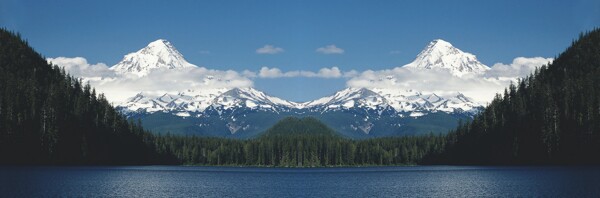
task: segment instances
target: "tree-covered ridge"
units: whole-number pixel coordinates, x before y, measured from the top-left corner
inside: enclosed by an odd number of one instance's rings
[[[17,35],[3,29],[0,32],[0,164],[165,164],[279,166],[350,166],[373,165],[437,164],[600,164],[600,160],[597,156],[600,152],[600,28],[584,34],[552,63],[537,70],[530,76],[507,88],[503,95],[499,95],[471,122],[460,124],[458,128],[447,135],[432,135],[408,137],[392,137],[363,140],[344,139],[318,120],[313,118],[287,118],[282,120],[257,139],[237,140],[216,138],[171,136],[154,136],[143,129],[139,123],[128,121],[114,109],[102,94],[97,95],[94,89],[67,74],[59,68],[49,64]]]
[[[59,67],[48,64],[46,60],[17,35],[2,28],[0,32],[0,164],[54,164],[59,165],[82,164],[166,164],[223,165],[301,166],[370,165],[416,164],[426,154],[443,147],[444,136],[415,137],[380,139],[357,141],[343,138],[315,118],[286,118],[267,131],[264,136],[255,139],[237,140],[214,138],[167,136],[155,136],[145,131],[139,123],[128,121],[117,111],[111,105],[102,94],[97,95],[93,88],[68,75]]]
[[[433,135],[413,137],[400,137],[359,140],[346,139],[336,134],[319,120],[309,117],[303,118],[289,117],[281,120],[271,128],[267,130],[263,136],[254,139],[242,140],[200,137],[158,136],[156,140],[157,147],[160,153],[172,153],[180,164],[207,165],[238,165],[261,166],[304,167],[327,166],[356,166],[379,165],[399,165],[416,164],[431,153],[441,153],[445,145],[445,137],[441,135]]]
[[[537,70],[530,76],[523,79],[515,85],[511,85],[502,95],[497,95],[487,108],[470,123],[462,124],[453,132],[448,135],[449,146],[445,154],[438,159],[438,163],[477,164],[600,164],[600,102],[600,28],[581,35],[568,49],[559,55],[552,63]]]
[[[291,116],[282,119],[262,134],[261,138],[277,137],[292,136],[304,136],[308,135],[325,136],[339,136],[335,131],[317,119],[313,117],[306,117],[300,118]]]
[[[130,123],[118,112],[111,105],[102,94],[97,95],[95,90],[66,74],[64,70],[50,64],[17,35],[4,29],[0,29],[0,164],[132,164],[153,163],[157,157],[151,144],[146,144],[152,138],[136,123]]]

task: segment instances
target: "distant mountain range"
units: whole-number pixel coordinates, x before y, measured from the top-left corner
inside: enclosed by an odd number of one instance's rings
[[[294,102],[271,96],[253,88],[213,88],[200,90],[183,90],[176,94],[165,93],[159,96],[141,92],[116,107],[132,119],[141,119],[145,127],[159,133],[172,133],[194,135],[242,138],[251,137],[261,133],[279,120],[287,116],[309,116],[316,117],[341,134],[355,138],[408,135],[428,133],[443,133],[456,126],[459,119],[469,119],[481,109],[482,105],[458,92],[441,96],[434,93],[424,94],[416,90],[347,88],[326,97],[302,103]],[[146,47],[136,52],[126,55],[123,60],[111,68],[115,72],[136,77],[144,76],[156,70],[167,71],[197,66],[187,62],[170,42],[161,39],[151,43]],[[461,51],[445,41],[437,39],[431,42],[417,57],[413,62],[405,65],[406,68],[422,70],[445,70],[458,77],[472,73],[480,73],[490,69],[478,61],[474,55]],[[221,80],[209,75],[204,81]],[[384,80],[396,81],[392,76]]]

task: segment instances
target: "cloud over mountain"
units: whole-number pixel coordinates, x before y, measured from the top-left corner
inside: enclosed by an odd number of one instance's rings
[[[524,77],[531,73],[536,68],[549,63],[553,59],[536,57],[532,58],[518,57],[510,64],[497,63],[488,70],[482,73],[466,74],[462,76],[457,76],[446,70],[431,69],[425,70],[417,70],[407,67],[397,67],[390,69],[373,71],[373,70],[364,71],[347,81],[347,87],[353,87],[378,88],[407,90],[413,89],[431,93],[452,93],[458,91],[481,102],[487,102],[491,100],[496,93],[500,93],[503,89],[520,78]]]
[[[47,61],[62,67],[72,75],[78,77],[91,78],[89,77],[96,78],[108,78],[115,77],[114,72],[110,70],[106,64],[102,63],[90,64],[85,58],[81,57],[75,57],[71,58],[67,57],[57,57],[55,58],[47,58]]]
[[[136,52],[131,53],[125,56],[119,63],[112,67],[102,63],[94,64],[89,64],[85,58],[80,57],[70,58],[64,57],[52,58],[48,58],[47,61],[64,68],[71,75],[81,78],[84,82],[89,83],[100,92],[104,93],[109,100],[116,102],[123,101],[139,92],[152,92],[163,93],[168,92],[175,93],[182,90],[195,89],[209,89],[220,88],[253,87],[253,81],[236,71],[230,70],[215,70],[196,66],[187,62],[179,52],[175,49],[171,43],[162,39],[153,42]]]
[[[497,63],[492,66],[490,71],[486,72],[485,76],[492,78],[510,78],[523,77],[528,75],[532,73],[536,68],[547,64],[552,62],[553,58],[534,57],[530,58],[522,57],[518,57],[513,60],[513,62],[509,64]]]
[[[532,57],[534,58],[518,57],[508,64],[502,63],[496,63],[492,67],[488,67],[479,62],[474,55],[460,50],[443,40],[433,40],[411,63],[390,69],[358,71],[352,70],[343,70],[336,66],[322,68],[317,71],[297,70],[286,71],[276,67],[263,67],[258,70],[245,70],[241,72],[230,70],[218,70],[201,67],[188,63],[172,44],[165,40],[160,39],[151,43],[146,47],[125,56],[122,61],[111,68],[103,63],[90,64],[84,57],[70,58],[66,57],[48,58],[48,61],[64,68],[68,73],[89,83],[105,94],[112,101],[122,101],[140,92],[175,93],[183,90],[196,89],[221,89],[244,88],[253,86],[253,79],[260,78],[270,79],[281,78],[347,78],[346,86],[352,88],[371,88],[409,90],[417,90],[427,93],[452,94],[456,92],[461,92],[479,102],[486,102],[491,100],[496,93],[500,92],[512,82],[531,73],[535,68],[551,62],[552,58]],[[330,53],[337,53],[334,44],[328,47]],[[264,46],[278,50],[274,46]],[[323,53],[328,50],[323,48]]]
[[[489,102],[497,93],[501,92],[504,88],[531,73],[534,69],[552,61],[552,58],[543,58],[539,57],[529,58],[521,57],[515,58],[511,64],[496,63],[491,68],[478,61],[475,55],[458,49],[448,42],[440,39],[436,39],[429,43],[417,56],[414,61],[403,66],[390,69],[374,71],[370,70],[365,71],[350,79],[347,83],[347,87],[358,87],[388,89],[411,90],[418,90],[424,92],[444,94],[451,94],[458,91],[480,102]]]

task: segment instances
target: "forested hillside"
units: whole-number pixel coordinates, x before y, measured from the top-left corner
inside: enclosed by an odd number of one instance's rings
[[[217,138],[169,136],[158,136],[156,142],[160,153],[172,153],[178,159],[177,163],[201,165],[239,165],[262,166],[303,167],[325,166],[396,165],[417,164],[426,156],[431,153],[442,153],[446,138],[442,135],[433,135],[410,137],[379,138],[364,140],[353,140],[344,138],[336,134],[321,122],[311,117],[299,118],[289,117],[281,120],[257,139],[240,140]]]
[[[554,62],[535,71],[532,75],[505,90],[503,95],[497,95],[491,104],[471,122],[463,124],[453,132],[448,135],[449,146],[443,155],[436,157],[437,163],[470,164],[600,164],[600,95],[600,28],[581,35],[578,40],[573,42],[571,46],[557,57]]]
[[[0,164],[134,164],[153,163],[159,158],[155,153],[152,144],[146,144],[152,139],[137,123],[130,123],[112,107],[102,94],[97,95],[95,90],[68,75],[56,66],[49,65],[46,60],[17,35],[4,29],[0,29]]]
[[[18,35],[3,29],[0,32],[0,164],[48,164],[61,165],[146,164],[236,165],[283,166],[383,165],[415,164],[430,152],[440,153],[445,139],[441,136],[434,136],[374,139],[363,141],[345,139],[315,118],[284,118],[258,138],[245,140],[236,140],[217,138],[172,136],[155,136],[143,129],[139,123],[128,121],[117,111],[111,105],[102,94],[97,94],[93,88],[66,74],[64,70],[47,63],[41,55],[37,53]]]
[[[143,129],[140,123],[128,121],[110,104],[102,94],[97,94],[93,88],[66,74],[64,70],[50,64],[15,33],[2,29],[0,33],[0,164],[54,164],[58,165],[143,164],[243,165],[256,166],[339,166],[431,164],[600,164],[600,97],[600,28],[584,34],[564,52],[557,57],[554,62],[535,71],[532,75],[509,87],[470,122],[460,124],[458,128],[447,135],[431,135],[407,137],[392,137],[361,140],[346,139],[315,118],[285,118],[266,131],[263,135],[253,139],[237,140],[217,138],[176,136],[168,135],[155,136]]]

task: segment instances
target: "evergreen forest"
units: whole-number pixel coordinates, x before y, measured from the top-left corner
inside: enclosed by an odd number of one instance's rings
[[[446,135],[432,135],[401,137],[388,137],[358,140],[343,137],[313,117],[289,117],[282,120],[257,137],[243,140],[191,136],[155,135],[144,129],[139,121],[129,120],[118,112],[102,94],[98,94],[92,87],[69,75],[63,69],[49,63],[16,33],[1,28],[0,33],[0,165],[117,165],[152,164],[256,166],[301,167],[435,164],[474,164],[497,165],[546,164],[600,164],[600,104],[600,28],[584,33],[551,63],[538,69],[529,76],[510,86],[502,94],[498,94],[490,104],[471,121],[463,123]]]

